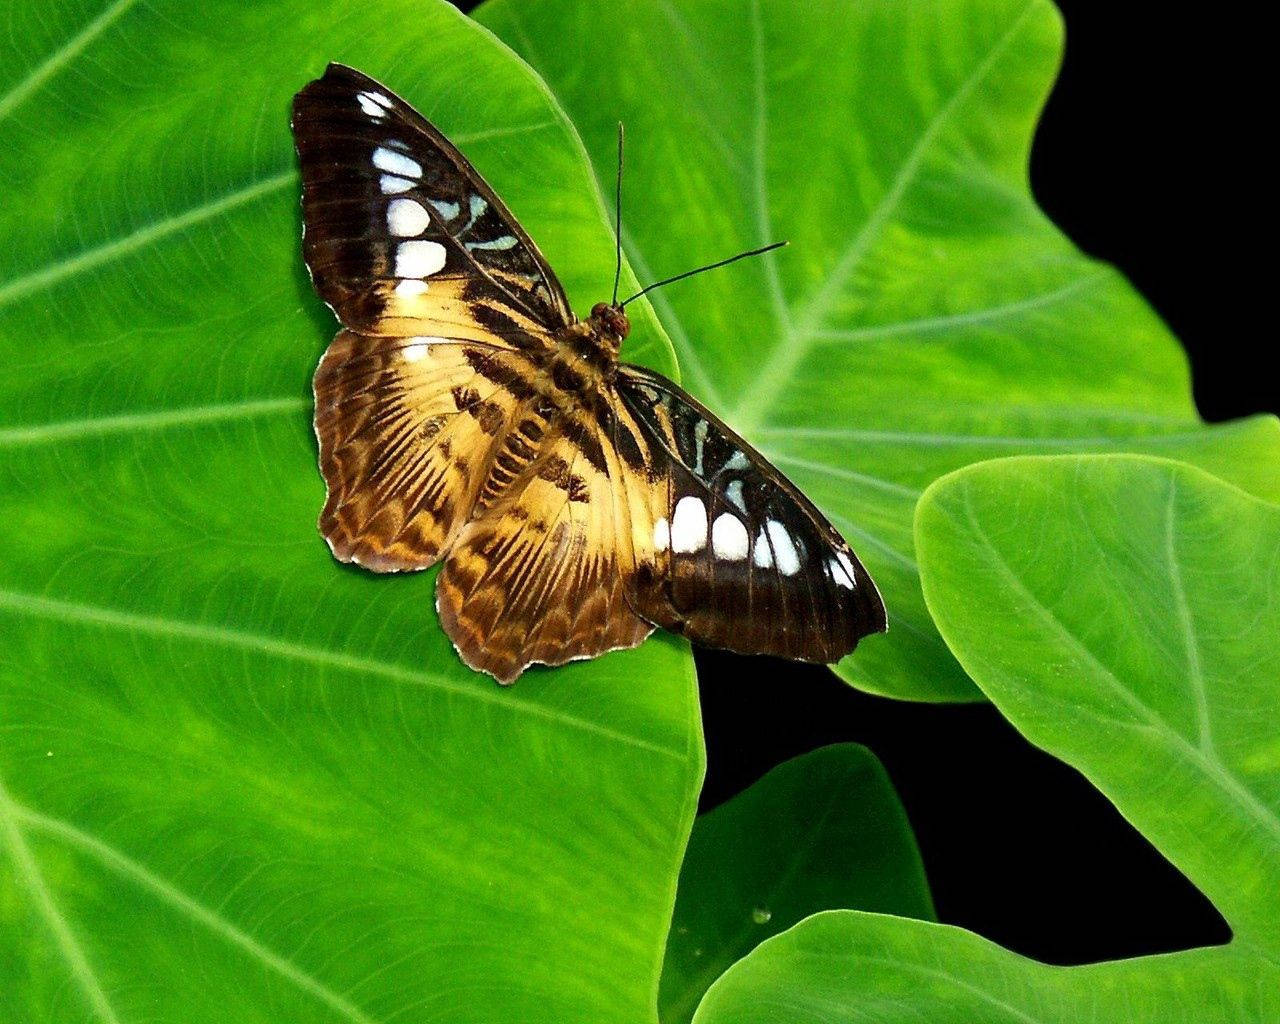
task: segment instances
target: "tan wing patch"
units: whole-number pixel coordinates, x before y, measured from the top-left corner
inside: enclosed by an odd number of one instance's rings
[[[517,353],[486,345],[429,337],[369,337],[342,330],[329,347],[314,380],[320,464],[329,492],[318,525],[336,557],[380,572],[424,569],[437,562],[472,511],[510,426],[522,408],[532,366]]]
[[[531,662],[554,665],[640,644],[654,627],[633,613],[626,600],[626,582],[634,570],[631,516],[627,500],[613,484],[620,467],[599,433],[571,441],[566,419],[554,425],[539,454],[495,503],[462,529],[437,580],[437,606],[443,626],[468,666],[491,674],[504,684],[512,683]]]
[[[371,305],[378,313],[359,327],[359,332],[368,335],[393,336],[434,335],[459,340],[471,340],[532,352],[549,352],[554,346],[546,331],[522,310],[504,302],[499,292],[483,278],[436,276],[425,282],[389,276],[373,285]]]

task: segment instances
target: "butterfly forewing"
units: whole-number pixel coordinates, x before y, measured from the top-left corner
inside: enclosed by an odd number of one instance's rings
[[[361,332],[395,335],[431,334],[488,340],[494,334],[519,347],[534,343],[524,335],[542,336],[572,321],[563,291],[539,251],[493,191],[451,143],[410,106],[374,80],[350,68],[331,63],[324,76],[308,85],[294,98],[293,125],[303,178],[304,255],[317,290],[347,327]]]
[[[833,662],[853,650],[860,638],[886,628],[885,609],[872,580],[841,536],[785,477],[713,415],[673,383],[650,371],[623,365],[616,386],[620,401],[634,415],[651,450],[658,504],[664,506],[650,541],[656,571],[650,574],[643,559],[633,585],[633,606],[644,618],[709,645],[817,662]]]

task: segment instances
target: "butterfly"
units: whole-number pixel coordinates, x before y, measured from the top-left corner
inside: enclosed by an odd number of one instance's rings
[[[554,272],[518,221],[460,152],[423,116],[381,84],[352,68],[333,64],[295,96],[292,123],[302,174],[303,254],[315,288],[342,324],[314,374],[315,430],[327,496],[318,524],[335,558],[379,572],[417,571],[444,562],[435,586],[438,617],[464,662],[507,685],[533,663],[555,665],[637,645],[659,625],[705,645],[816,662],[833,662],[852,651],[861,637],[886,628],[886,611],[873,581],[845,541],[809,500],[745,441],[674,383],[657,373],[618,360],[630,325],[621,302],[597,303],[584,321],[576,317]]]

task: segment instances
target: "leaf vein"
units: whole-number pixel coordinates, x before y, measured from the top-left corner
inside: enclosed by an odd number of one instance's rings
[[[1116,676],[1114,672],[1039,599],[1015,572],[979,524],[966,494],[966,516],[969,527],[991,557],[993,565],[1005,582],[1050,632],[1055,634],[1106,683],[1108,688],[1141,720],[1165,739],[1208,778],[1216,782],[1248,812],[1262,828],[1280,842],[1280,818],[1241,783],[1217,757],[1199,748],[1168,723]]]
[[[375,1024],[374,1020],[349,1001],[288,959],[273,951],[226,919],[221,913],[203,905],[165,879],[109,844],[61,819],[45,815],[16,803],[11,803],[11,811],[29,826],[59,838],[93,857],[106,867],[152,893],[168,904],[234,945],[245,951],[282,977],[316,997],[354,1024]]]
[[[1196,705],[1199,745],[1206,755],[1216,758],[1207,698],[1206,684],[1198,640],[1176,551],[1175,518],[1177,483],[1176,477],[1171,477],[1165,516],[1165,548],[1174,603],[1177,609],[1183,636],[1187,671]]]
[[[340,653],[233,628],[147,615],[0,589],[0,608],[42,617],[200,643],[227,646],[272,657],[344,671],[378,676],[396,682],[439,690],[516,713],[523,713],[563,726],[681,761],[685,753],[576,716],[512,696],[509,691],[495,692],[447,678],[372,659]]]
[[[916,177],[927,153],[952,115],[987,76],[1036,5],[1030,3],[932,118],[908,154],[891,184],[863,226],[850,242],[823,284],[796,314],[764,362],[752,388],[745,392],[728,419],[739,432],[748,434],[755,428],[814,343],[813,333],[821,324],[840,290],[856,270],[871,245]]]
[[[101,13],[33,69],[0,99],[0,120],[4,119],[77,57],[101,34],[136,4],[137,0],[117,0],[105,8]]]
[[[29,446],[99,435],[163,430],[169,427],[221,422],[299,411],[308,408],[310,403],[302,397],[276,397],[180,408],[126,413],[7,428],[0,428],[0,448]]]
[[[17,870],[17,875],[33,898],[39,915],[44,918],[66,962],[68,970],[97,1016],[109,1024],[121,1023],[71,927],[54,900],[33,853],[27,843],[18,824],[20,809],[12,799],[5,784],[0,779],[0,835],[9,849]]]
[[[868,340],[915,331],[930,332],[956,327],[986,323],[1053,305],[1112,277],[1110,271],[1103,271],[1078,278],[1054,290],[996,306],[953,314],[875,325],[849,330],[825,329],[815,331],[812,338],[816,342],[847,342]]]

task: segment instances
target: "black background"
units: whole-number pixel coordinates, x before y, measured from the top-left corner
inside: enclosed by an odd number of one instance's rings
[[[1075,771],[1029,745],[989,706],[926,706],[886,700],[855,692],[826,669],[700,650],[696,653],[709,759],[702,809],[717,805],[789,757],[828,743],[851,740],[868,745],[884,762],[910,816],[922,852],[940,919],[978,932],[1018,952],[1054,963],[1079,963],[1226,941],[1230,931],[1211,905]],[[1274,327],[1264,317],[1276,265],[1269,234],[1273,211],[1261,187],[1264,170],[1275,165],[1260,152],[1274,115],[1263,107],[1262,72],[1275,58],[1263,54],[1265,33],[1251,32],[1238,16],[1215,18],[1194,5],[1121,5],[1060,1],[1067,28],[1066,60],[1035,140],[1032,185],[1042,207],[1084,251],[1114,263],[1128,276],[1183,341],[1193,366],[1196,399],[1203,416],[1214,421],[1280,408],[1274,361]]]

